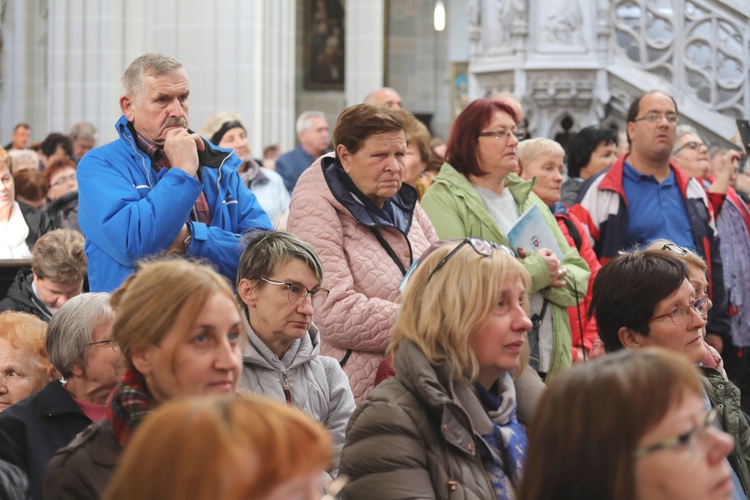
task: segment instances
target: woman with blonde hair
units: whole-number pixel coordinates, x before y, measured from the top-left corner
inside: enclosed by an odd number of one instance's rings
[[[292,407],[266,399],[246,396],[237,398],[221,397],[188,398],[164,404],[136,432],[103,499],[108,500],[132,499],[155,500],[170,498],[193,500],[289,499],[321,499],[323,471],[330,465],[332,450],[329,436],[323,427]]]
[[[244,339],[240,314],[232,290],[225,278],[209,267],[180,259],[167,259],[142,263],[137,273],[129,277],[113,295],[111,302],[117,316],[112,328],[112,339],[119,348],[127,368],[122,380],[112,393],[105,418],[91,426],[67,446],[59,450],[49,465],[44,487],[44,498],[98,499],[105,490],[124,447],[128,444],[133,431],[158,405],[173,398],[207,394],[234,394],[240,377]]]
[[[562,373],[552,381],[541,400],[530,427],[528,456],[519,496],[520,500],[553,500],[594,498],[603,500],[716,499],[732,498],[732,485],[729,468],[724,459],[732,449],[733,438],[711,425],[717,413],[706,409],[699,377],[690,361],[683,355],[652,347],[634,351],[624,350]]]
[[[525,431],[516,418],[516,395],[512,378],[525,366],[526,333],[531,327],[528,311],[529,274],[506,247],[475,238],[436,243],[427,250],[408,280],[402,299],[402,306],[393,329],[393,341],[389,348],[397,374],[379,385],[357,409],[351,419],[339,471],[352,479],[345,489],[346,497],[362,499],[415,498],[512,498],[521,476],[526,444]]]

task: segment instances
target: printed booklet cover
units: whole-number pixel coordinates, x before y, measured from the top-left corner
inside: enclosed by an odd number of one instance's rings
[[[558,259],[562,262],[564,257],[562,252],[554,237],[553,233],[547,225],[537,205],[533,205],[530,209],[521,216],[508,233],[508,239],[515,252],[519,247],[525,250],[527,254],[532,254],[542,248],[547,248],[557,255]]]

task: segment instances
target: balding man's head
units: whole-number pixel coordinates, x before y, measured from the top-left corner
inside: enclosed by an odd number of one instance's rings
[[[369,104],[385,106],[394,109],[402,109],[402,100],[398,92],[391,88],[386,87],[372,92],[365,97],[364,103]]]

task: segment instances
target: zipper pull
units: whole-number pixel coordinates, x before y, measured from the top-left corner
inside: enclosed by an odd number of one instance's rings
[[[288,382],[287,374],[286,372],[282,372],[282,381],[283,389],[285,397],[287,403],[291,405],[293,404],[292,401],[289,383]]]

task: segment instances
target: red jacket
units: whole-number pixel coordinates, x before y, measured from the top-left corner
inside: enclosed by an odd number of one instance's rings
[[[591,273],[588,284],[588,288],[585,298],[576,306],[567,307],[571,331],[573,347],[582,348],[589,352],[598,333],[595,317],[587,318],[592,297],[593,284],[601,265],[593,249],[585,231],[579,219],[568,210],[568,206],[559,202],[552,205],[550,209],[554,215],[557,223],[571,248],[577,248],[580,255],[590,267]],[[573,226],[577,232],[577,238],[572,237],[569,224]],[[573,361],[577,360],[577,350],[573,349]]]

